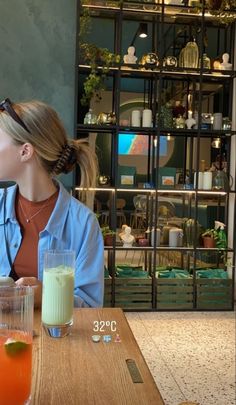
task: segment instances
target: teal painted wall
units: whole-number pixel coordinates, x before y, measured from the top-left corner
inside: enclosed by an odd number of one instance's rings
[[[39,99],[53,106],[61,117],[70,137],[74,137],[74,108],[75,86],[75,60],[76,38],[76,0],[0,0],[0,70],[1,74],[0,85],[0,94],[1,100],[8,97],[17,102],[22,100]],[[60,178],[66,186],[72,185],[72,174]]]

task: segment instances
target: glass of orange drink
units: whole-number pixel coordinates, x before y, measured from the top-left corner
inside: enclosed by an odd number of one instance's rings
[[[33,289],[30,287],[0,287],[0,405],[21,405],[30,403],[31,387],[32,361],[33,316],[34,303],[33,294]]]

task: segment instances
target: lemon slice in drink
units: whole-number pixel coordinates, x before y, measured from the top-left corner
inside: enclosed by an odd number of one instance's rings
[[[28,343],[21,341],[17,341],[11,338],[8,338],[4,345],[6,353],[10,356],[14,356],[23,351],[27,349],[28,345]]]

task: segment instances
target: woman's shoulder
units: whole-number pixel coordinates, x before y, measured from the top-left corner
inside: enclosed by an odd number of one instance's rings
[[[79,215],[83,215],[84,217],[84,218],[93,216],[94,218],[95,216],[95,215],[93,211],[87,206],[83,203],[77,199],[75,197],[71,196],[71,205],[70,203],[71,208],[75,213],[76,211]]]
[[[58,208],[61,212],[64,211],[65,206],[67,206],[68,212],[71,218],[81,223],[85,224],[87,221],[92,222],[96,222],[96,216],[92,210],[87,206],[69,193],[61,184],[60,186],[60,191],[59,195]]]

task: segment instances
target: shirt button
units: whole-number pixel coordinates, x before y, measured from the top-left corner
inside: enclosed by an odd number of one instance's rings
[[[18,246],[18,244],[16,243],[12,246],[15,248],[19,247]]]

